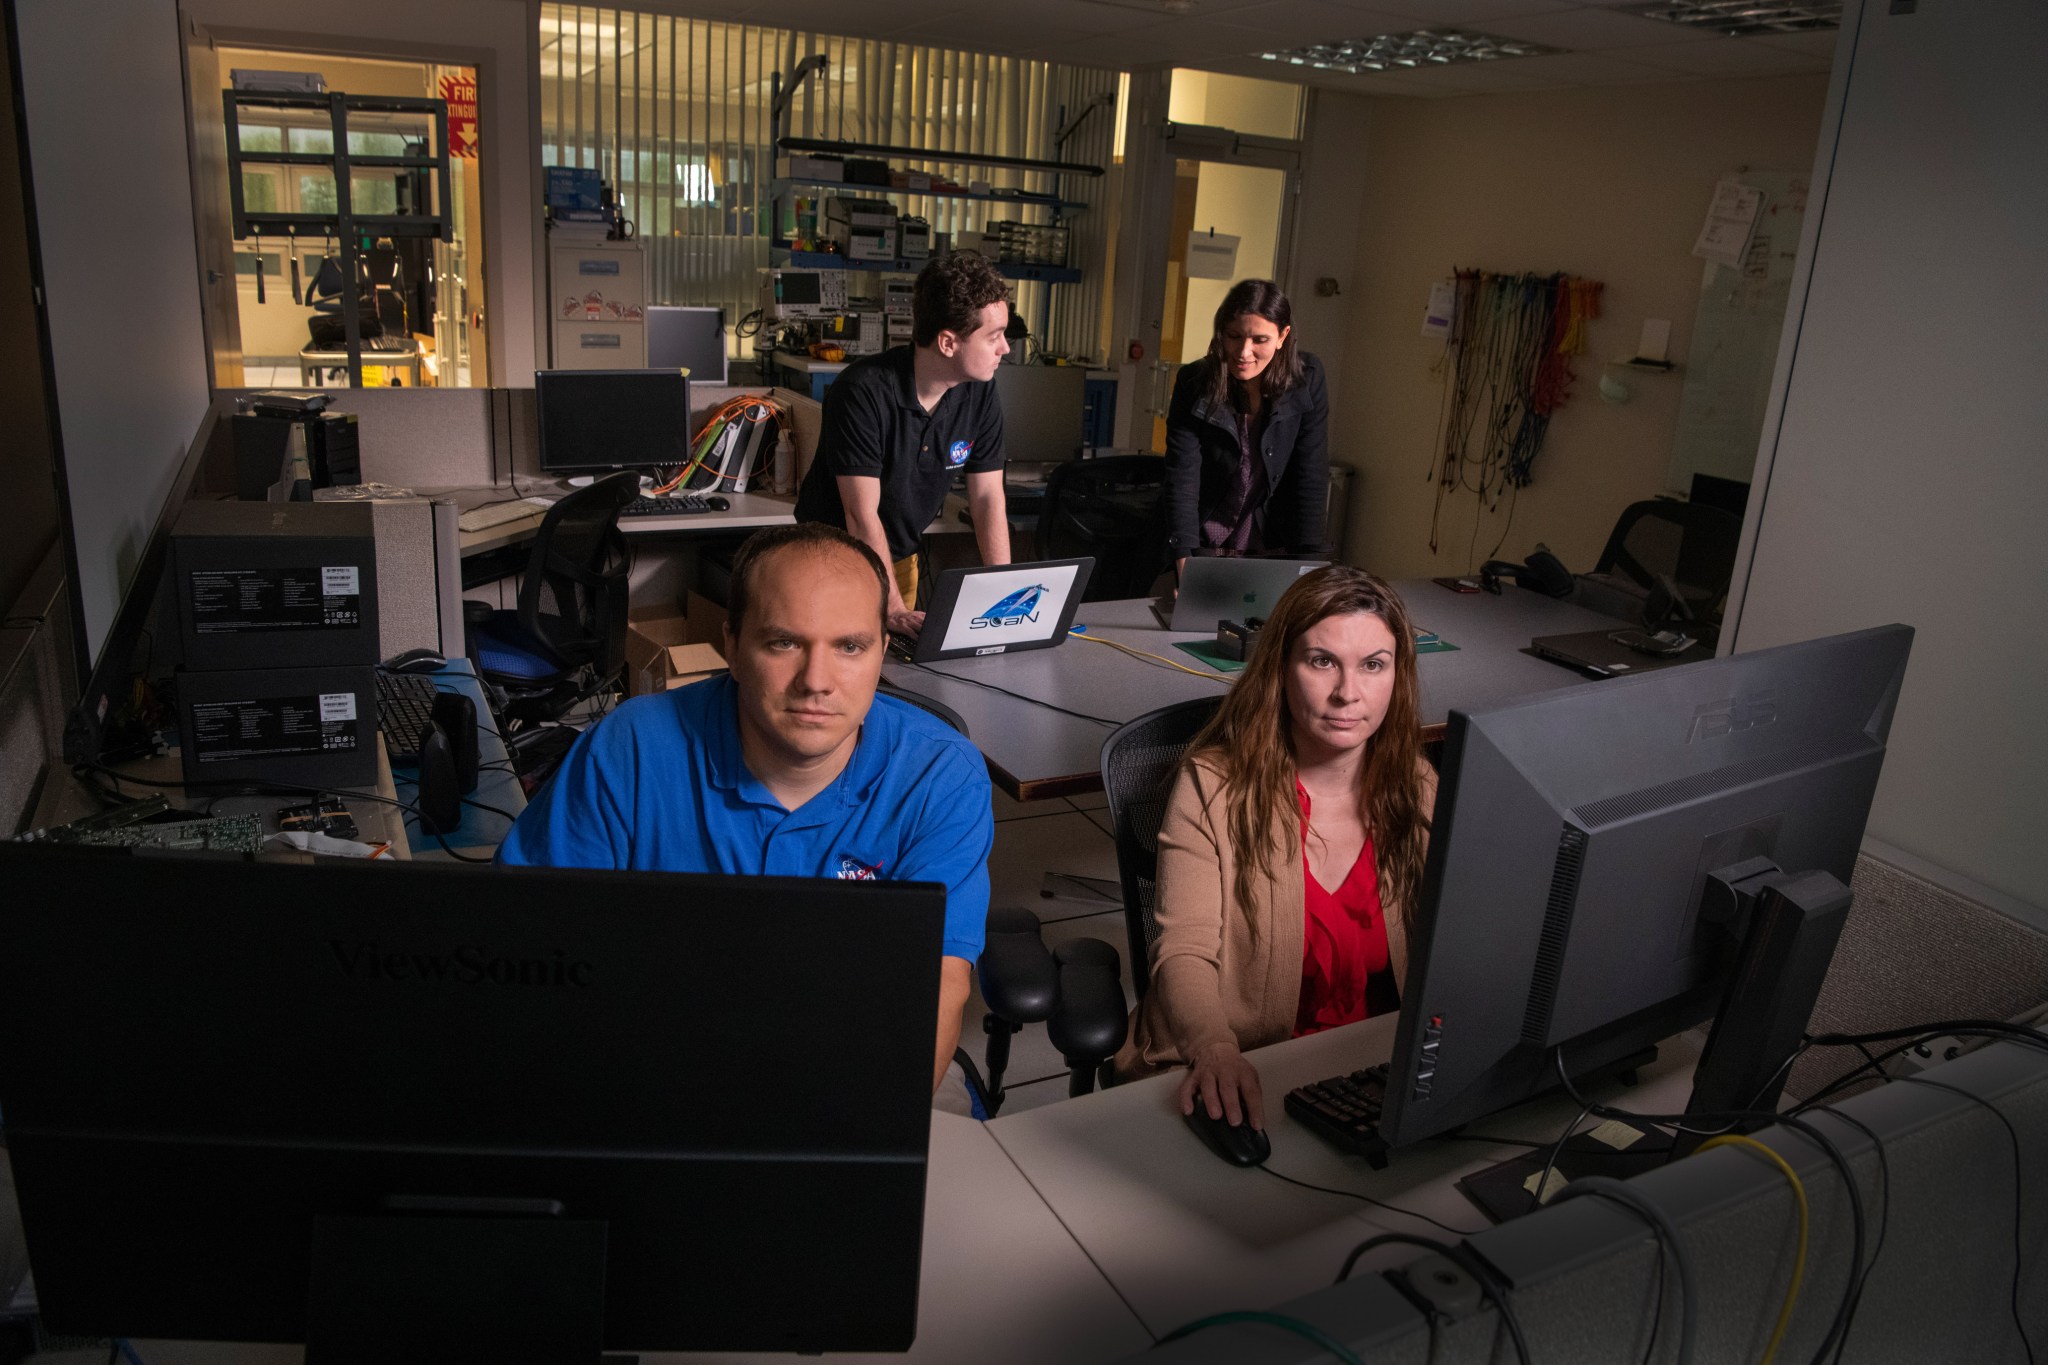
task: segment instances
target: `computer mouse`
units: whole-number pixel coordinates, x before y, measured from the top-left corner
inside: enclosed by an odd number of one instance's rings
[[[730,500],[722,495],[713,494],[706,497],[706,504],[714,510],[722,511],[729,510],[731,506]]]
[[[1184,1115],[1184,1121],[1219,1158],[1231,1164],[1246,1167],[1262,1165],[1270,1154],[1270,1143],[1265,1132],[1245,1124],[1232,1125],[1225,1119],[1211,1118],[1203,1104],[1198,1101],[1192,1113]]]
[[[405,651],[384,662],[382,666],[387,671],[418,674],[433,673],[445,667],[447,661],[443,655],[431,648],[421,647]]]

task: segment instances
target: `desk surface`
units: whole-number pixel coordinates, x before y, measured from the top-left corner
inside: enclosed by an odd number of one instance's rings
[[[1195,676],[1079,638],[1047,650],[918,666],[891,662],[884,671],[890,683],[941,701],[961,715],[1001,789],[1016,800],[1032,800],[1100,790],[1100,745],[1114,727],[1162,705],[1223,692],[1229,679],[1172,645],[1212,637],[1159,630],[1146,600],[1083,604],[1075,617],[1091,634],[1169,659],[1203,676]],[[1416,621],[1458,648],[1418,658],[1422,714],[1428,738],[1437,738],[1452,709],[1471,710],[1528,694],[1587,681],[1569,669],[1521,652],[1534,635],[1609,628],[1616,622],[1578,606],[1508,586],[1501,595],[1451,593],[1426,579],[1396,584]]]
[[[721,493],[731,504],[729,510],[668,516],[621,517],[620,528],[628,535],[696,535],[744,531],[794,522],[794,496],[751,493]],[[536,507],[531,515],[477,532],[460,532],[459,543],[461,556],[472,556],[532,540],[547,509]],[[542,483],[523,492],[507,487],[422,489],[420,493],[452,500],[463,510],[529,496],[559,497],[563,490]]]
[[[1169,1074],[995,1120],[987,1126],[1044,1201],[1153,1334],[1161,1334],[1205,1314],[1235,1308],[1267,1308],[1331,1283],[1349,1250],[1380,1231],[1448,1236],[1427,1223],[1356,1199],[1290,1186],[1265,1170],[1229,1167],[1187,1129],[1175,1102],[1180,1073]],[[1386,1016],[1248,1053],[1260,1073],[1271,1152],[1266,1168],[1305,1182],[1365,1194],[1469,1232],[1483,1230],[1489,1221],[1454,1188],[1454,1179],[1523,1152],[1520,1147],[1454,1139],[1399,1149],[1383,1172],[1331,1147],[1285,1114],[1281,1103],[1288,1089],[1388,1059],[1397,1019]],[[1633,1091],[1612,1083],[1587,1088],[1601,1099],[1651,1113],[1684,1107],[1695,1053],[1689,1039],[1668,1042]],[[1563,1097],[1549,1097],[1485,1120],[1483,1132],[1533,1140],[1554,1140],[1577,1111]],[[1401,1263],[1416,1253],[1398,1250],[1366,1265]]]

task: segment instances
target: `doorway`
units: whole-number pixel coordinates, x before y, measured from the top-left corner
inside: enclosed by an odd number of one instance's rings
[[[475,387],[489,383],[484,324],[483,202],[477,139],[476,70],[465,66],[306,54],[222,45],[216,50],[217,90],[232,88],[235,70],[319,75],[330,93],[442,99],[448,103],[450,235],[442,239],[362,236],[356,245],[371,265],[382,334],[404,347],[403,358],[384,363],[367,351],[362,364],[363,387]],[[332,350],[314,344],[315,295],[340,287],[339,255],[334,241],[269,236],[228,241],[233,261],[233,306],[245,386],[301,388],[349,383],[347,368],[320,360]],[[250,164],[243,168],[243,191],[249,212],[333,213],[334,175],[318,165]],[[246,152],[333,154],[333,134],[326,115],[249,110],[238,119],[239,145]],[[405,171],[364,167],[350,177],[358,213],[396,212],[417,193]],[[365,123],[359,135],[351,124],[351,156],[399,155],[414,132]],[[216,203],[228,199],[223,160]]]
[[[1224,159],[1177,157],[1174,162],[1173,207],[1167,223],[1159,353],[1152,367],[1152,451],[1164,453],[1167,411],[1179,367],[1204,357],[1211,343],[1215,311],[1234,282],[1246,279],[1280,279],[1286,271],[1285,244],[1290,240],[1294,173],[1292,154],[1275,154],[1257,158],[1234,156]]]

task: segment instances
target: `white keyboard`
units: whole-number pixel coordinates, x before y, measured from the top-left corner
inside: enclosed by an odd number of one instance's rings
[[[509,501],[489,504],[471,509],[460,514],[457,524],[460,530],[466,532],[478,532],[541,514],[554,503],[554,498],[535,496]]]

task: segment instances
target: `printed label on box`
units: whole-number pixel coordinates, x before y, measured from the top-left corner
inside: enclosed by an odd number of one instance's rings
[[[195,632],[204,636],[306,629],[355,628],[361,625],[360,568],[307,567],[265,571],[224,569],[197,571],[190,575],[188,605]]]
[[[192,732],[184,742],[201,763],[232,762],[251,758],[353,752],[363,744],[353,693],[200,703],[191,706]],[[328,716],[331,705],[338,711],[345,702],[346,715]]]

